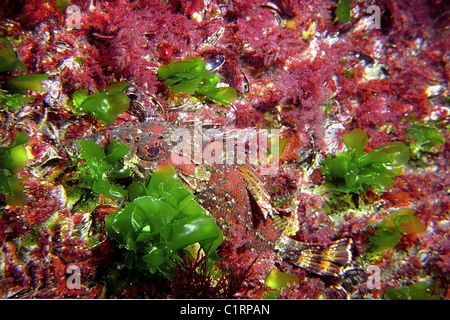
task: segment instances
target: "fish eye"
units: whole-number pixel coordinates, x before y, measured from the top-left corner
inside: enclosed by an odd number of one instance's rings
[[[147,139],[140,139],[138,148],[138,152],[137,154],[141,159],[146,160],[154,160],[159,158],[165,154],[166,152],[167,147],[165,143],[163,141],[156,137],[151,137]]]
[[[148,155],[148,156],[152,157],[156,157],[159,153],[159,148],[156,146],[151,146],[151,147],[147,149]]]

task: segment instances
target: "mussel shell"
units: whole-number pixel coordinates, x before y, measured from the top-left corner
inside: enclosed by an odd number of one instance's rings
[[[215,55],[204,59],[206,60],[205,67],[208,71],[213,72],[218,69],[223,65],[225,61],[225,57],[222,55]]]

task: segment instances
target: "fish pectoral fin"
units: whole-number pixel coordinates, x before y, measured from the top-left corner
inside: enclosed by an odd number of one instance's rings
[[[313,273],[324,276],[332,276],[337,277],[343,275],[344,266],[352,261],[352,248],[353,242],[351,238],[343,238],[335,241],[328,246],[324,246],[303,244],[299,242],[295,243],[289,250],[285,250],[286,256],[290,263]],[[295,250],[295,247],[300,247],[303,246],[303,249]],[[291,238],[289,242],[295,241]]]

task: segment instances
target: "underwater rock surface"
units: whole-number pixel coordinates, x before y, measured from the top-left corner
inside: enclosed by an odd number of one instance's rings
[[[418,299],[447,299],[450,270],[449,122],[450,36],[449,25],[450,5],[445,1],[351,1],[349,22],[335,21],[338,1],[278,1],[161,0],[69,1],[46,0],[10,1],[0,11],[0,171],[0,298],[155,298]],[[146,185],[153,173],[165,165],[173,165],[179,179],[222,231],[223,241],[217,249],[218,260],[212,262],[196,241],[182,249],[170,277],[136,262],[130,243],[122,246],[107,234],[105,218],[132,201],[139,184]],[[178,146],[173,136],[181,128],[193,134],[192,148],[220,152],[227,141],[240,142],[245,154],[251,153],[255,132],[277,129],[278,154],[269,142],[269,159],[277,160],[277,171],[263,175],[264,163],[175,163],[171,157]],[[214,89],[234,87],[238,98],[217,100],[193,91],[175,92],[158,77],[158,69],[172,61],[187,61],[198,56],[206,62],[205,77],[214,77]],[[331,170],[349,185],[357,180],[374,181],[389,169],[395,171],[392,185],[379,189],[368,184],[362,192],[332,190],[322,160],[341,158]],[[394,141],[406,145],[410,156],[397,169],[393,153],[379,148]],[[380,8],[379,28],[373,27],[369,5]],[[365,132],[368,141],[354,141],[345,136],[352,132]],[[178,69],[174,81],[189,80],[196,77]],[[80,151],[81,140],[94,141],[99,147]],[[30,140],[13,142],[23,129]],[[160,256],[148,254],[147,261],[155,262]],[[121,141],[114,148],[108,147],[112,141]],[[162,231],[162,240],[172,239]],[[195,141],[195,132],[204,138]],[[196,88],[208,87],[203,81]]]

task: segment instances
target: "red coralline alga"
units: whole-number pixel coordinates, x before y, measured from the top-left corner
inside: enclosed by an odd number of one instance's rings
[[[66,27],[65,15],[49,1],[7,1],[0,11],[0,33],[11,38],[30,73],[47,73],[51,76],[45,83],[48,93],[34,93],[35,101],[18,112],[2,110],[1,116],[2,141],[8,141],[15,129],[24,128],[29,134],[29,164],[18,176],[27,178],[24,183],[27,200],[25,207],[2,206],[0,217],[2,260],[0,295],[6,297],[103,297],[104,278],[117,249],[104,233],[104,217],[120,205],[101,199],[92,214],[68,207],[63,179],[77,168],[68,168],[78,139],[95,135],[103,142],[113,137],[112,129],[90,115],[75,115],[69,104],[73,92],[84,87],[91,93],[104,88],[112,81],[129,81],[137,88],[132,106],[117,118],[114,128],[127,126],[157,134],[196,122],[225,129],[277,127],[289,141],[280,157],[280,167],[277,174],[260,178],[274,205],[283,201],[276,214],[296,224],[293,239],[324,245],[342,237],[352,237],[356,267],[353,272],[334,279],[318,276],[293,266],[274,252],[274,244],[283,231],[271,218],[264,219],[258,204],[234,166],[213,166],[210,181],[198,183],[197,199],[215,218],[226,238],[219,250],[223,270],[232,270],[223,297],[262,298],[265,292],[264,279],[272,268],[297,274],[300,282],[282,291],[280,298],[382,298],[388,285],[403,286],[422,278],[437,277],[449,279],[449,218],[448,174],[449,143],[443,144],[436,153],[427,155],[429,163],[411,162],[386,193],[371,192],[353,198],[355,206],[347,211],[327,214],[323,208],[331,196],[322,189],[324,182],[318,164],[325,155],[343,150],[342,135],[354,128],[362,128],[369,136],[367,152],[389,141],[409,141],[406,132],[411,121],[435,121],[449,142],[445,127],[448,116],[449,57],[448,4],[443,1],[352,1],[352,19],[347,24],[333,23],[336,1],[255,0],[251,1],[154,0],[93,2],[74,0],[81,13],[81,29]],[[199,56],[207,59],[223,55],[224,63],[214,72],[239,92],[238,99],[229,106],[189,100],[189,96],[175,95],[158,79],[156,72],[160,65],[176,60]],[[424,233],[404,236],[397,248],[380,253],[378,259],[370,262],[379,266],[385,276],[380,290],[370,290],[366,285],[364,253],[370,246],[368,238],[376,224],[397,208],[413,208],[427,229]],[[179,271],[174,282],[162,288],[145,281],[137,286],[124,286],[117,297],[184,297],[173,284],[187,281],[191,270]],[[66,268],[72,264],[81,267],[82,289],[68,290]],[[372,3],[381,8],[381,29],[368,29],[366,9]],[[94,248],[79,229],[92,222],[98,244]],[[220,297],[219,291],[208,288],[204,296]],[[179,173],[192,174],[194,168],[179,166]],[[212,285],[207,279],[199,277],[200,285]],[[183,107],[197,109],[182,115]],[[439,283],[445,290],[447,282]],[[132,153],[140,150],[132,146]]]

